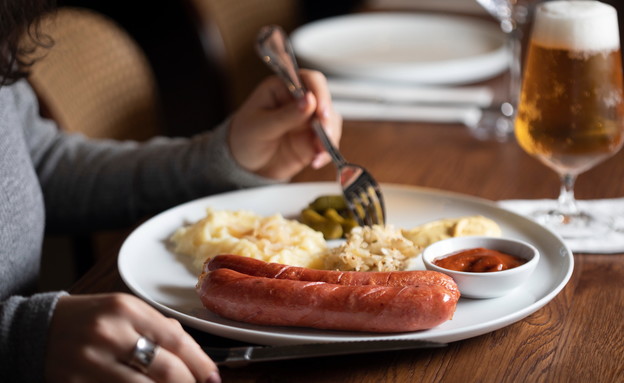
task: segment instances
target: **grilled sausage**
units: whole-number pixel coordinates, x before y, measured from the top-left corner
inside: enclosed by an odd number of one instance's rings
[[[215,270],[221,268],[231,269],[248,275],[271,278],[316,282],[323,282],[344,285],[375,285],[400,287],[409,286],[444,286],[456,301],[461,294],[454,280],[448,275],[434,271],[421,270],[417,271],[365,272],[326,270],[318,270],[275,263],[269,263],[253,258],[235,255],[219,255],[206,262],[204,266],[204,271]]]
[[[432,328],[450,319],[454,313],[457,301],[444,286],[411,286],[401,287],[374,285],[343,285],[320,282],[270,278],[246,275],[230,269],[221,268],[202,273],[197,286],[197,291],[204,306],[222,317],[244,322],[264,325],[309,327],[323,329],[391,333],[422,330]]]

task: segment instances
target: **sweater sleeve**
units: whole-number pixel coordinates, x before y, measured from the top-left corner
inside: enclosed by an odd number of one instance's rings
[[[61,132],[51,123],[38,117],[33,94],[29,87],[21,91],[24,108],[24,119],[30,120],[24,125],[30,127],[25,133],[33,161],[40,180],[45,199],[48,229],[65,232],[106,228],[130,224],[148,214],[152,214],[180,203],[207,195],[240,188],[268,185],[277,182],[254,174],[240,167],[232,157],[227,144],[227,137],[229,125],[227,121],[212,131],[190,138],[172,138],[158,137],[144,143],[89,139],[79,134],[68,134]]]
[[[59,297],[67,293],[62,292],[39,293],[30,297],[14,296],[0,303],[0,381],[5,382],[25,383],[32,382],[43,382],[43,371],[47,333],[52,314]]]

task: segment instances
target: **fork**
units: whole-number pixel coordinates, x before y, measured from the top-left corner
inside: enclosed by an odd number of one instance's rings
[[[331,142],[318,118],[313,118],[312,123],[313,130],[331,157],[337,169],[338,181],[340,185],[348,207],[360,226],[384,225],[386,216],[384,201],[379,185],[368,171],[361,166],[347,162],[338,150]],[[270,25],[262,28],[259,33],[256,44],[257,51],[261,58],[284,82],[294,98],[299,99],[305,96],[306,89],[299,75],[299,70],[291,44],[284,31],[280,26]]]

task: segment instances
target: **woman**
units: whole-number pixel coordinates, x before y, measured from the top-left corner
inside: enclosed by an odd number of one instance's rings
[[[36,18],[53,7],[51,0],[3,0],[0,5],[0,220],[0,381],[49,382],[91,381],[120,382],[216,382],[220,380],[216,366],[176,321],[166,318],[139,299],[125,294],[72,296],[64,292],[33,293],[39,269],[41,243],[45,229],[63,230],[129,224],[138,218],[194,198],[231,189],[284,182],[308,165],[318,168],[330,161],[310,129],[309,122],[314,115],[320,118],[335,142],[341,135],[341,119],[332,109],[325,78],[317,72],[301,71],[310,91],[304,101],[294,102],[280,80],[272,77],[263,82],[236,113],[225,123],[210,132],[188,139],[155,139],[146,143],[98,141],[59,132],[54,123],[39,116],[36,98],[24,78],[31,60],[28,49],[47,40],[36,33]],[[31,44],[21,45],[17,42],[25,31],[30,31]]]

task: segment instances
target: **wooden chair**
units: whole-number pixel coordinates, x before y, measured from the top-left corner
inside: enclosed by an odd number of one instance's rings
[[[163,129],[156,83],[149,63],[138,44],[119,26],[101,14],[85,9],[65,7],[43,19],[42,31],[54,38],[54,46],[33,66],[29,80],[45,109],[44,113],[56,121],[61,129],[83,133],[88,137],[143,140],[161,133]]]
[[[254,44],[260,28],[268,24],[277,24],[282,26],[286,31],[290,31],[300,24],[301,20],[299,5],[299,1],[295,0],[186,0],[189,10],[201,36],[206,54],[212,57],[216,57],[219,62],[230,93],[228,97],[231,110],[240,105],[262,78],[271,74],[257,56]]]

